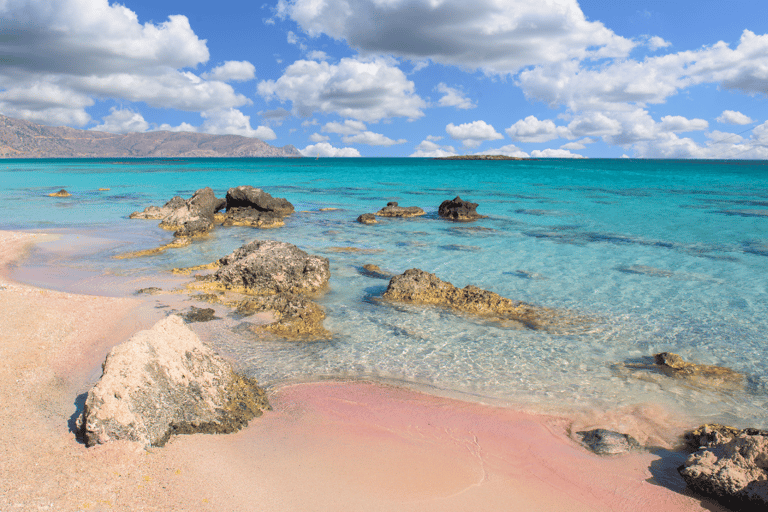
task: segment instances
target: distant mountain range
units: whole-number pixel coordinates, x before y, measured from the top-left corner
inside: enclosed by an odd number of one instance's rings
[[[51,127],[0,115],[0,158],[132,158],[152,157],[156,158],[209,157],[302,157],[300,153],[292,144],[281,147],[272,146],[258,139],[234,135],[214,135],[186,132],[173,132],[163,131],[122,134],[83,130],[66,127]]]

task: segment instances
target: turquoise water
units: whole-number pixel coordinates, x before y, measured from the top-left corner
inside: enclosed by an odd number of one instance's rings
[[[130,295],[138,288],[171,282],[168,269],[210,262],[255,238],[284,240],[331,259],[331,290],[321,299],[334,338],[328,342],[296,343],[251,339],[237,330],[238,320],[229,317],[193,328],[265,384],[341,376],[390,380],[560,412],[581,408],[608,409],[652,402],[709,421],[768,428],[768,162],[639,161],[631,160],[448,161],[409,159],[199,160],[169,161],[3,161],[0,165],[0,228],[64,233],[62,242],[41,245],[17,271],[17,276],[34,284],[87,293]],[[511,329],[437,309],[395,306],[376,301],[388,283],[362,275],[359,268],[369,262],[395,274],[417,266],[461,287],[470,283],[520,301],[575,311],[596,319],[587,332],[566,335]],[[128,220],[129,213],[209,185],[221,197],[230,186],[254,185],[294,203],[297,211],[280,229],[218,228],[209,239],[153,257],[114,261],[113,254],[156,246],[172,238],[153,221]],[[724,365],[747,375],[746,391],[701,390],[647,372],[629,373],[616,365],[643,361],[659,351],[674,351],[693,362]],[[437,218],[438,204],[457,195],[480,204],[478,211],[489,218],[468,224],[451,223]],[[377,211],[389,201],[425,209],[426,217],[385,220],[378,226],[365,226],[354,222],[359,214]],[[64,200],[46,195],[65,187],[73,196]],[[335,252],[333,247],[355,247],[360,252]]]

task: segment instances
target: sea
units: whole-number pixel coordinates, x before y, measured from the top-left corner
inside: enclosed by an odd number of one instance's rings
[[[254,336],[240,327],[243,321],[217,305],[218,321],[191,324],[202,338],[266,386],[329,379],[369,379],[487,403],[512,404],[539,412],[562,413],[583,409],[612,410],[651,404],[702,421],[768,429],[768,162],[610,159],[487,161],[364,158],[360,159],[228,159],[6,160],[0,162],[0,229],[51,233],[59,236],[36,245],[12,270],[14,278],[33,285],[86,294],[132,297],[142,287],[181,288],[185,278],[171,276],[170,269],[208,263],[257,238],[284,241],[331,260],[330,290],[320,300],[332,339],[295,342]],[[219,198],[238,185],[252,185],[291,202],[296,211],[280,229],[218,227],[205,239],[157,255],[131,259],[114,259],[118,254],[159,246],[171,240],[172,234],[159,228],[158,221],[130,220],[128,214],[210,186]],[[507,297],[589,318],[585,328],[567,332],[521,329],[440,308],[393,304],[380,300],[388,280],[371,278],[361,268],[371,263],[394,275],[418,267],[460,287],[471,284]],[[726,367],[745,375],[744,386],[734,389],[679,381],[653,370],[653,354],[667,351],[679,354],[687,361]],[[477,211],[487,217],[471,223],[448,222],[437,215],[440,203],[457,196],[479,204]],[[356,223],[358,215],[377,212],[390,201],[425,209],[426,216],[381,220],[376,226]],[[141,296],[167,311],[208,306],[186,296]],[[73,195],[65,199],[47,196],[63,187]]]

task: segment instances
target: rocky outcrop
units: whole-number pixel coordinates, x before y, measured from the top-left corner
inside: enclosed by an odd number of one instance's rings
[[[388,202],[387,206],[378,211],[375,215],[383,217],[412,217],[425,215],[424,210],[416,206],[408,207],[400,207],[397,202]]]
[[[743,433],[731,438],[726,436],[718,441],[719,434],[714,433],[715,441],[705,448],[690,455],[683,466],[677,469],[690,489],[701,494],[715,498],[723,504],[738,510],[768,510],[768,436]]]
[[[222,225],[226,227],[231,226],[242,226],[259,228],[263,229],[280,227],[284,226],[283,216],[273,212],[260,211],[253,208],[236,207],[229,210],[222,218]]]
[[[168,249],[184,247],[191,244],[192,240],[188,237],[174,237],[174,239],[170,242],[161,246],[149,249],[124,253],[113,256],[114,259],[127,259],[153,255],[161,253]]]
[[[275,198],[261,189],[250,186],[238,186],[227,191],[226,198],[226,205],[227,211],[237,208],[250,208],[262,212],[271,212],[282,218],[293,213],[294,209],[293,205],[284,198]]]
[[[186,200],[179,196],[175,196],[162,207],[152,206],[147,207],[141,212],[134,212],[129,215],[129,219],[161,220],[172,213],[174,211],[186,205]]]
[[[265,394],[257,385],[256,381],[236,374],[228,364],[203,343],[179,316],[169,316],[148,330],[138,332],[126,342],[113,348],[103,363],[103,376],[89,392],[82,413],[77,422],[80,435],[88,447],[117,440],[135,441],[147,446],[163,446],[172,434],[195,433],[228,433],[238,430],[269,407]]]
[[[314,339],[331,337],[322,325],[326,314],[319,305],[303,296],[294,294],[282,293],[275,295],[254,297],[243,300],[237,305],[237,313],[246,316],[266,312],[272,313],[274,321],[259,325],[251,326],[253,332],[267,331],[282,337],[292,339],[310,337]]]
[[[201,322],[207,322],[216,319],[215,312],[212,308],[199,308],[192,306],[188,312],[184,314],[184,318],[188,323]]]
[[[670,377],[681,379],[698,386],[721,389],[742,389],[745,383],[744,375],[724,367],[691,363],[684,361],[680,355],[668,352],[654,354],[655,365],[660,372]]]
[[[460,289],[448,282],[442,281],[434,275],[418,269],[411,269],[402,274],[392,277],[382,298],[393,301],[429,305],[436,305],[493,319],[511,321],[531,329],[546,329],[572,326],[585,321],[571,315],[561,314],[550,309],[531,305],[520,301],[514,301],[489,291],[470,285]]]
[[[392,274],[383,271],[379,266],[372,264],[366,264],[361,267],[361,274],[368,277],[380,279],[391,279]]]
[[[641,445],[631,435],[604,429],[595,429],[588,431],[580,431],[575,434],[580,437],[582,443],[592,451],[599,455],[617,455],[640,449]]]
[[[732,427],[719,424],[704,424],[695,429],[685,432],[684,437],[685,447],[688,451],[693,452],[712,447],[719,444],[725,444],[742,435],[755,435],[768,436],[768,430],[763,430],[752,428],[739,429]]]
[[[186,200],[184,205],[171,211],[171,213],[164,217],[160,223],[160,227],[167,230],[175,231],[174,236],[181,237],[189,237],[202,235],[207,233],[214,227],[214,213],[223,208],[225,204],[222,199],[216,198],[214,193],[210,186],[196,191],[190,199]]]
[[[358,224],[359,223],[368,225],[373,224],[377,224],[378,222],[375,215],[371,213],[361,214],[357,219]]]
[[[465,222],[472,221],[487,217],[477,213],[476,210],[478,204],[463,200],[458,196],[452,200],[447,200],[442,202],[438,209],[438,215],[443,218],[455,221],[461,221]]]
[[[308,254],[292,244],[269,240],[254,240],[218,261],[217,270],[212,274],[200,278],[192,287],[196,289],[215,290],[227,290],[256,295],[269,295],[281,293],[316,295],[326,288],[330,277],[329,260],[325,258]]]
[[[51,193],[47,195],[50,197],[70,197],[71,195],[69,192],[64,189],[62,189],[57,192]]]

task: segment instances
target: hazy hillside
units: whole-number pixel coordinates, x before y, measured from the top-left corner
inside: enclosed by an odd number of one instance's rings
[[[0,158],[81,158],[160,157],[301,157],[299,151],[291,145],[275,147],[257,139],[234,135],[214,135],[184,132],[155,132],[120,134],[82,130],[66,127],[51,127],[11,118],[0,115]]]

